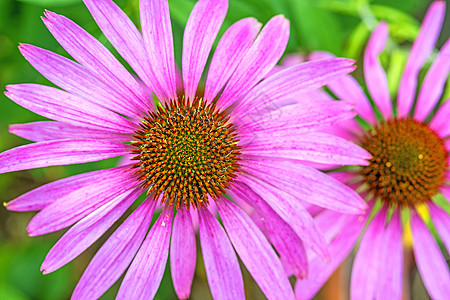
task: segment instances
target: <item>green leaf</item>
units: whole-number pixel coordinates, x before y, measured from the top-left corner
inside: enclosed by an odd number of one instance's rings
[[[66,6],[80,3],[80,0],[17,0],[24,3],[42,6]]]
[[[370,32],[366,25],[362,22],[358,24],[350,35],[347,45],[345,48],[344,52],[344,56],[350,58],[357,59],[359,58],[368,39],[370,34]]]

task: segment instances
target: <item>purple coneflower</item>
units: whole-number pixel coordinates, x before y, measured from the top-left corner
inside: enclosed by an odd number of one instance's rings
[[[353,116],[350,105],[333,101],[307,105],[286,104],[286,100],[305,90],[317,88],[353,70],[353,60],[331,59],[297,65],[270,76],[266,76],[283,54],[289,37],[289,22],[282,16],[273,17],[263,28],[253,17],[238,21],[224,33],[212,58],[205,81],[203,97],[197,97],[197,90],[212,46],[227,11],[228,1],[198,1],[190,15],[184,34],[182,64],[183,95],[177,94],[176,71],[168,3],[163,0],[140,0],[142,35],[124,13],[110,0],[84,0],[106,37],[139,76],[139,80],[132,76],[102,44],[68,18],[46,11],[44,22],[56,39],[78,63],[34,46],[21,44],[20,51],[36,69],[61,89],[33,84],[8,85],[6,95],[21,106],[52,120],[11,126],[9,131],[35,142],[0,153],[0,169],[2,173],[48,166],[90,162],[133,153],[133,160],[120,167],[77,175],[44,185],[9,202],[6,208],[16,211],[39,211],[27,227],[30,236],[40,235],[71,227],[49,252],[42,266],[43,273],[52,272],[74,259],[109,229],[131,206],[145,190],[149,195],[117,229],[94,256],[75,289],[73,299],[97,299],[127,270],[118,294],[119,299],[149,299],[155,296],[164,272],[170,249],[170,264],[174,287],[179,298],[189,298],[196,260],[196,242],[191,215],[196,215],[207,278],[214,299],[244,299],[243,281],[236,252],[268,299],[293,299],[294,295],[284,268],[301,277],[307,273],[304,243],[323,257],[328,257],[325,241],[304,207],[308,202],[343,212],[359,214],[367,205],[353,190],[328,176],[301,163],[307,161],[344,165],[365,164],[370,156],[365,150],[339,137],[317,132],[322,127]],[[270,242],[241,207],[258,212],[269,236]],[[214,202],[224,226],[208,211]],[[155,106],[145,90],[150,89],[162,103]],[[152,216],[161,204],[162,212],[151,227]]]
[[[320,258],[313,258],[310,262],[309,279],[297,281],[296,293],[297,299],[309,299],[317,292],[331,274],[352,250],[360,236],[364,226],[368,225],[361,238],[352,269],[350,294],[352,299],[402,299],[404,241],[412,233],[413,251],[418,270],[432,299],[448,299],[450,292],[450,274],[448,265],[426,223],[432,221],[446,248],[450,252],[450,215],[432,200],[440,193],[450,200],[449,144],[450,128],[450,100],[438,106],[450,68],[450,41],[446,42],[429,69],[415,99],[419,72],[433,50],[441,28],[445,12],[445,2],[436,0],[430,7],[409,55],[400,82],[395,110],[390,97],[386,75],[377,57],[384,49],[388,36],[388,27],[382,21],[370,37],[364,56],[364,75],[368,90],[374,104],[373,108],[354,78],[346,76],[328,85],[330,90],[339,97],[355,104],[355,110],[371,129],[365,131],[357,122],[346,122],[334,128],[334,132],[351,138],[373,155],[369,165],[361,167],[356,170],[335,172],[334,176],[360,192],[374,209],[363,216],[349,216],[326,210],[317,215],[316,220],[330,244],[331,263],[326,263]],[[326,54],[317,53],[316,58],[330,57]]]

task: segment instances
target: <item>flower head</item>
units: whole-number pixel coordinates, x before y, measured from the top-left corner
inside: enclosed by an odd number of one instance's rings
[[[353,60],[331,59],[298,65],[268,76],[284,52],[289,36],[289,22],[282,16],[273,17],[263,28],[253,17],[238,21],[224,33],[212,58],[202,93],[197,92],[210,51],[226,13],[228,4],[226,0],[199,0],[193,8],[184,33],[182,57],[182,85],[177,79],[168,2],[163,0],[140,0],[142,35],[124,13],[110,0],[84,0],[86,5],[107,38],[140,78],[133,77],[102,44],[69,19],[52,12],[45,12],[44,22],[56,39],[77,62],[31,45],[20,45],[20,51],[35,68],[61,89],[34,84],[8,85],[6,95],[16,103],[54,121],[12,125],[9,131],[36,142],[0,153],[0,173],[50,166],[90,162],[123,155],[132,157],[118,167],[81,174],[46,184],[9,202],[6,208],[17,211],[40,210],[27,227],[29,235],[40,235],[71,227],[48,253],[42,267],[44,273],[52,272],[74,259],[99,238],[137,201],[138,206],[101,247],[85,271],[73,293],[73,299],[94,299],[99,297],[126,271],[117,298],[149,299],[154,297],[161,281],[170,250],[170,264],[175,291],[181,299],[189,298],[196,260],[196,246],[193,219],[197,219],[205,268],[213,299],[244,299],[243,281],[236,252],[268,299],[294,298],[284,267],[302,278],[307,272],[304,243],[324,258],[328,256],[324,241],[305,207],[309,202],[344,212],[361,213],[367,206],[353,190],[304,163],[308,161],[333,164],[366,164],[370,155],[363,149],[345,140],[329,134],[316,132],[322,127],[353,116],[350,105],[333,102],[283,105],[286,101],[302,91],[316,88],[353,70]],[[255,223],[242,209],[253,210],[261,217]],[[217,206],[223,227],[210,212]],[[152,91],[161,104],[155,105],[146,89]],[[141,203],[137,199],[145,190],[149,197]],[[151,226],[153,214],[161,210],[156,222]],[[280,260],[272,246],[280,253]]]
[[[328,239],[332,261],[329,265],[316,258],[310,262],[313,267],[309,279],[297,282],[296,291],[298,300],[312,297],[333,271],[352,250],[365,226],[352,269],[351,284],[351,298],[356,299],[402,299],[403,249],[410,249],[408,234],[412,232],[413,251],[419,272],[431,298],[436,299],[446,299],[450,291],[450,270],[439,248],[426,223],[432,221],[446,248],[450,251],[449,227],[450,217],[433,199],[441,193],[450,200],[450,179],[448,138],[450,133],[447,119],[450,111],[450,101],[438,105],[450,68],[450,40],[443,46],[428,71],[416,95],[419,72],[433,49],[440,32],[445,12],[445,1],[435,1],[430,7],[409,55],[399,85],[395,109],[391,99],[386,75],[377,57],[384,49],[388,36],[388,27],[383,21],[377,26],[369,40],[364,57],[364,74],[367,87],[373,102],[373,107],[354,78],[347,76],[337,80],[329,85],[330,90],[346,102],[354,103],[359,116],[368,125],[364,127],[356,122],[347,122],[333,128],[334,133],[350,138],[372,154],[369,164],[353,170],[335,172],[333,176],[352,187],[365,197],[373,209],[359,217],[344,215],[325,210],[317,215],[316,220]],[[316,58],[330,57],[327,53],[316,53]]]

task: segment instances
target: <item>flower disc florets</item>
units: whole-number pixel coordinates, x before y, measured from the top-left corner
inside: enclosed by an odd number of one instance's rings
[[[444,180],[444,174],[447,167],[447,153],[443,140],[436,135],[426,124],[410,119],[398,119],[381,123],[360,142],[362,146],[373,155],[369,165],[362,168],[361,173],[372,192],[390,205],[414,206],[428,200],[437,193]]]
[[[139,155],[133,158],[140,161],[135,165],[145,188],[149,187],[149,193],[154,192],[155,198],[163,192],[163,202],[175,202],[178,208],[183,201],[186,206],[205,206],[208,202],[208,195],[214,199],[223,194],[234,178],[239,166],[240,149],[237,138],[236,129],[224,112],[217,111],[214,104],[205,104],[200,98],[196,98],[192,101],[180,97],[171,101],[148,116],[141,124],[141,129],[134,134],[138,141],[133,144],[137,148],[133,152]]]

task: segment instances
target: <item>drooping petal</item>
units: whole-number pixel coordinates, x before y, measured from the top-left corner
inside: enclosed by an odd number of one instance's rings
[[[191,12],[185,28],[183,42],[182,66],[183,78],[185,93],[185,97],[192,99],[195,97],[196,91],[210,52],[212,46],[224,19],[228,8],[228,1],[224,0],[199,0],[196,4]]]
[[[161,91],[150,64],[145,48],[142,36],[134,24],[122,10],[111,0],[84,0],[85,4],[104,34],[115,48],[136,72],[139,77],[146,84],[155,92],[157,96],[161,96]]]
[[[320,87],[332,81],[345,74],[349,73],[355,69],[353,60],[338,58],[334,59],[306,62],[283,70],[266,79],[260,83],[253,89],[240,101],[239,106],[234,113],[239,117],[253,114],[257,115],[257,111],[269,105],[278,107],[280,101],[295,97],[297,95]]]
[[[136,80],[126,69],[101,43],[72,21],[65,17],[49,11],[46,11],[43,21],[56,40],[63,46],[66,51],[90,72],[122,96],[127,101],[143,111],[147,111],[148,101],[144,91]]]
[[[50,204],[37,214],[30,222],[27,228],[28,233],[32,236],[45,234],[65,228],[73,224],[118,197],[129,194],[139,183],[134,174],[135,170],[128,168],[118,168],[115,170],[116,175],[111,177],[88,183],[69,193],[64,195],[56,201]]]
[[[251,46],[262,25],[255,18],[245,18],[234,23],[224,34],[219,42],[212,59],[209,69],[205,86],[205,99],[212,101],[223,88]]]
[[[338,232],[336,237],[329,245],[331,259],[330,261],[326,261],[319,257],[316,257],[311,260],[309,264],[309,275],[307,279],[297,281],[295,288],[296,300],[311,299],[315,295],[331,275],[352,250],[365,224],[365,218],[361,216],[350,216],[342,226],[342,230]]]
[[[294,295],[288,279],[284,273],[282,265],[275,252],[266,239],[263,234],[245,213],[227,199],[220,199],[217,203],[218,209],[229,237],[240,258],[251,274],[265,295],[269,300],[276,299],[294,299]]]
[[[96,77],[85,67],[76,63],[73,61],[47,50],[39,48],[35,46],[26,44],[21,44],[19,50],[33,67],[49,80],[56,85],[70,93],[84,99],[114,111],[130,117],[140,116],[139,111],[141,106],[136,106],[133,102],[127,101],[123,96],[101,80]]]
[[[170,250],[170,258],[171,274],[175,291],[179,299],[188,299],[190,295],[192,281],[194,277],[196,262],[196,241],[191,218],[188,210],[187,210],[182,206],[177,212],[175,217],[173,226]]]
[[[441,138],[445,138],[449,136],[450,134],[450,124],[448,121],[450,117],[450,99],[447,99],[442,105],[434,116],[430,123],[429,124],[430,128],[434,130]]]
[[[254,202],[259,204],[256,206],[258,218],[265,228],[265,232],[271,242],[274,246],[280,256],[280,259],[285,267],[288,267],[287,273],[293,274],[299,278],[303,278],[307,277],[307,271],[308,263],[305,249],[302,242],[298,236],[288,223],[283,220],[265,201],[261,200],[255,199],[258,195],[253,193],[249,190],[245,193],[241,192],[242,187],[236,184],[235,185],[235,189],[227,191],[234,201],[234,199],[241,199],[247,202]],[[253,199],[246,199],[253,194]]]
[[[433,50],[441,29],[445,13],[445,1],[435,1],[430,6],[422,24],[418,35],[411,49],[410,54],[406,63],[400,83],[398,91],[397,105],[398,117],[402,118],[408,115],[413,104],[415,96],[419,71]]]
[[[41,267],[41,271],[45,274],[52,272],[58,269],[74,259],[89,247],[109,229],[124,213],[137,198],[142,193],[142,189],[139,187],[129,194],[125,194],[108,203],[80,221],[67,231],[64,235],[52,248],[47,255]]]
[[[199,232],[202,251],[208,282],[213,298],[217,300],[228,299],[245,299],[244,286],[241,272],[237,258],[225,232],[218,222],[207,209],[198,209],[199,223]]]
[[[85,173],[69,177],[43,185],[26,193],[7,203],[6,207],[8,210],[17,211],[35,211],[44,209],[44,208],[74,191],[82,188],[94,182],[98,182],[105,178],[116,176],[120,176],[123,172],[124,167],[117,168],[93,171],[94,172]]]
[[[388,25],[384,22],[380,22],[380,23],[371,35],[364,56],[364,75],[368,90],[373,100],[385,119],[391,119],[392,115],[392,102],[390,96],[386,74],[379,60],[380,53],[384,50],[388,37]]]
[[[385,232],[383,245],[377,250],[381,251],[380,256],[379,267],[378,286],[376,292],[376,299],[387,299],[398,300],[402,299],[403,273],[403,256],[402,233],[400,214],[399,212],[395,212]]]
[[[50,166],[64,165],[91,162],[101,160],[126,154],[130,152],[130,146],[102,140],[77,139],[79,140],[58,140],[46,142],[41,142],[20,146],[6,151],[0,154],[0,173],[4,173]]]
[[[172,226],[173,212],[174,208],[170,206],[165,208],[151,229],[128,270],[118,292],[117,299],[153,299],[159,287],[166,265],[169,249],[170,238]]]
[[[296,163],[265,160],[252,160],[243,166],[247,172],[269,183],[277,182],[276,186],[280,187],[280,189],[293,195],[298,198],[316,205],[344,213],[349,213],[358,214],[367,208],[366,204],[356,192],[352,189],[323,173],[313,168]]]
[[[382,248],[386,246],[384,243],[385,230],[386,210],[384,209],[376,215],[370,223],[361,240],[353,265],[352,269],[350,293],[352,299],[373,299],[377,293],[378,282],[380,276],[384,276],[384,274],[380,274],[380,265]]]
[[[16,103],[42,116],[58,121],[80,127],[107,131],[115,133],[132,134],[137,126],[127,119],[117,114],[88,101],[58,89],[51,87],[35,84],[20,84],[18,85],[8,85],[5,95]]]
[[[274,17],[265,25],[229,80],[217,104],[223,109],[234,103],[238,99],[242,97],[268,73],[276,64],[285,50],[289,37],[289,21],[283,16],[279,15]]]
[[[270,135],[258,136],[248,145],[242,151],[243,155],[247,155],[253,157],[279,159],[277,158],[316,162],[326,164],[351,165],[368,165],[367,159],[371,157],[369,153],[355,144],[339,137],[324,133],[313,132],[315,133],[308,133],[297,136],[296,135],[284,136]]]
[[[122,274],[126,270],[142,243],[150,225],[156,202],[152,199],[147,199],[144,203],[139,206],[111,236],[103,245],[91,261],[83,274],[74,291],[72,297],[73,300],[96,299],[106,292],[109,288]]]
[[[428,206],[431,216],[431,218],[439,234],[439,235],[443,242],[448,252],[450,253],[450,217],[448,213],[436,205],[432,203],[431,202]]]
[[[51,121],[40,121],[30,123],[9,125],[9,132],[26,139],[36,142],[49,141],[63,139],[92,139],[107,140],[111,142],[122,143],[128,142],[132,139],[129,135],[119,134],[115,134],[111,132],[85,128],[75,126],[59,122]]]
[[[176,70],[175,66],[174,53],[172,29],[170,18],[168,0],[139,0],[140,18],[144,42],[149,60],[150,65],[153,69],[158,84],[161,88],[159,99],[161,100],[176,99]]]
[[[327,86],[328,86],[333,93],[337,96],[337,98],[348,103],[351,103],[355,105],[355,110],[359,116],[371,124],[375,124],[377,120],[369,100],[362,89],[360,85],[354,77],[350,75],[343,75],[337,79],[329,82]],[[333,58],[334,57],[331,53],[325,52],[313,52],[310,56],[310,60],[325,59]]]
[[[412,214],[411,226],[413,238],[413,247],[416,263],[423,282],[429,294],[432,299],[447,299],[450,292],[450,273],[447,263],[431,233],[429,231],[426,226],[417,214]]]

